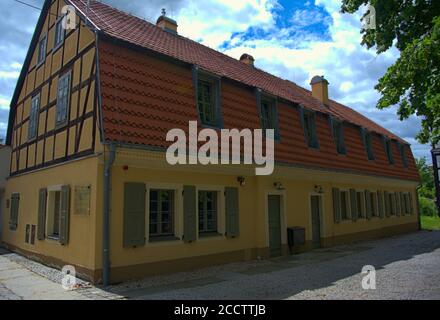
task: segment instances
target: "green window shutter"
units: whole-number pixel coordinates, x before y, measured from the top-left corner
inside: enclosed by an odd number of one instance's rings
[[[410,192],[408,195],[409,207],[409,211],[411,215],[415,213],[414,211],[414,207],[413,202],[412,195]]]
[[[352,220],[355,221],[356,221],[358,217],[357,206],[356,190],[352,189],[350,189],[350,201]]]
[[[69,229],[70,207],[70,186],[62,186],[61,191],[61,200],[60,223],[60,231],[59,240],[62,245],[64,245],[68,244],[69,238]]]
[[[366,216],[369,221],[372,217],[372,206],[374,205],[371,201],[371,192],[368,190],[365,191],[366,211]]]
[[[340,223],[341,221],[341,207],[340,190],[337,188],[333,188],[332,190],[333,196],[333,200],[334,218],[334,222],[336,223]]]
[[[390,201],[389,192],[385,191],[384,190],[385,213],[386,216],[389,217],[391,213],[391,205]]]
[[[184,200],[184,235],[183,239],[185,243],[190,243],[196,240],[197,235],[196,228],[197,219],[196,204],[196,190],[195,186],[184,186],[183,190]]]
[[[226,236],[229,238],[233,238],[239,236],[239,192],[238,188],[232,187],[225,187],[225,199],[226,205],[225,203],[226,213]]]
[[[385,216],[384,200],[383,191],[379,191],[377,192],[378,198],[378,205],[379,215],[382,220]]]
[[[397,216],[401,216],[402,213],[401,208],[400,194],[399,192],[395,192],[396,204],[396,212]]]
[[[347,153],[345,142],[344,127],[343,123],[341,123],[340,131],[339,134],[340,134],[339,139],[339,149],[340,153],[346,155]]]
[[[145,245],[145,234],[146,212],[145,210],[146,206],[146,187],[144,183],[124,183],[124,197],[123,240],[123,244],[124,248],[141,246]]]
[[[406,213],[405,199],[404,196],[403,192],[401,192],[399,193],[400,205],[401,211],[401,215],[405,215]]]
[[[19,203],[20,195],[16,193],[11,195],[10,215],[9,228],[12,232],[13,231],[17,230],[18,225],[18,221]]]
[[[44,189],[40,189],[39,194],[38,218],[38,224],[37,239],[40,240],[44,240],[45,238],[46,217],[47,197],[47,189],[43,188]]]

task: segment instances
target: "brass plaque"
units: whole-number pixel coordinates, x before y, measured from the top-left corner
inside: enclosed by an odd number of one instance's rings
[[[76,186],[75,189],[75,214],[82,215],[89,215],[90,213],[90,204],[91,190],[91,186]]]

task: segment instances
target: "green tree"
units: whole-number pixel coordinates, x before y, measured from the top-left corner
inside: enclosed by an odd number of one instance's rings
[[[369,48],[375,48],[377,54],[383,53],[395,45],[401,54],[395,64],[391,66],[383,77],[379,80],[376,89],[382,94],[376,108],[382,109],[397,105],[400,120],[406,119],[413,114],[420,117],[422,121],[422,128],[417,137],[420,143],[435,145],[440,141],[440,0],[342,0],[342,13],[353,13],[357,11],[364,5],[372,5],[375,9],[376,29],[363,28],[361,32],[363,36],[362,44]]]
[[[421,180],[421,183],[418,189],[419,196],[434,200],[435,196],[435,189],[434,178],[433,167],[427,164],[426,158],[416,159],[416,165],[418,169]]]

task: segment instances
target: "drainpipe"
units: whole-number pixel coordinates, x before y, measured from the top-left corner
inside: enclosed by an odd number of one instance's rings
[[[104,169],[104,193],[103,216],[103,285],[108,287],[110,280],[110,241],[109,237],[110,233],[110,194],[111,172],[112,166],[114,162],[115,158],[116,149],[115,145],[111,144],[109,146],[109,157],[105,160]]]

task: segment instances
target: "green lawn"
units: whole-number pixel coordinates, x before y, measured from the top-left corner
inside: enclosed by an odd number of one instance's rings
[[[428,216],[423,216],[422,214],[421,219],[422,229],[427,230],[440,230],[440,217],[438,216],[432,216],[434,217]]]

